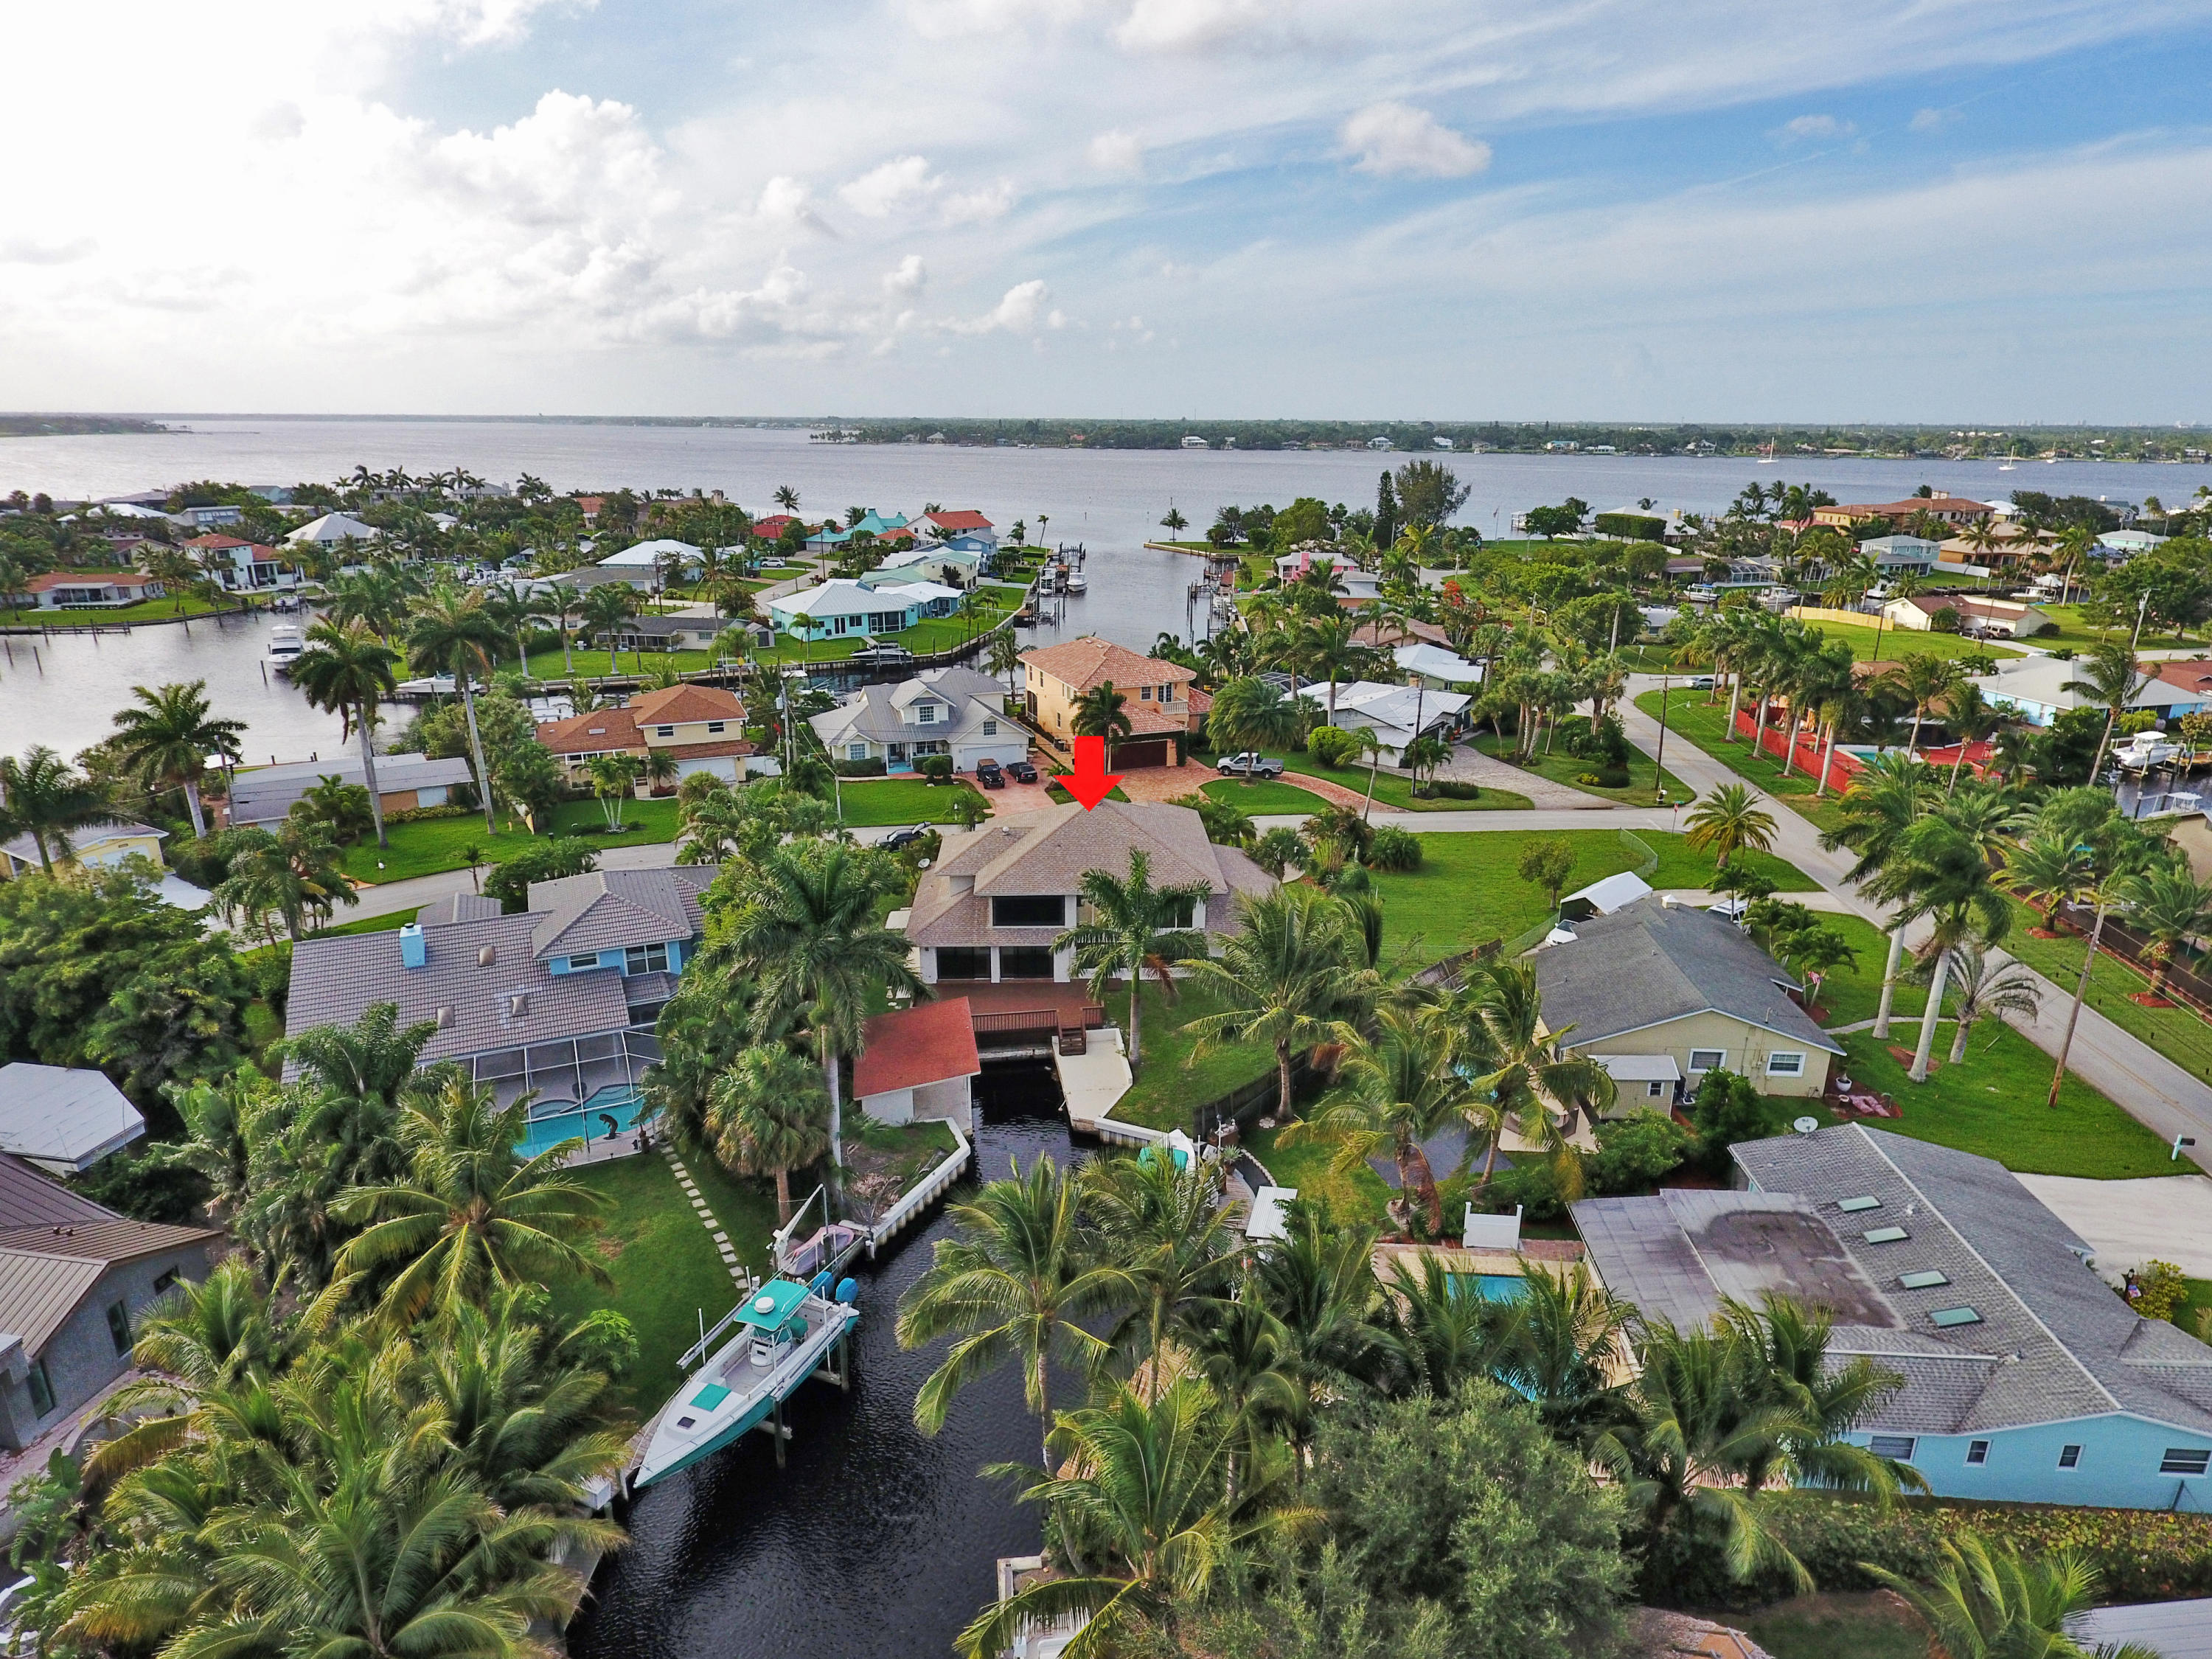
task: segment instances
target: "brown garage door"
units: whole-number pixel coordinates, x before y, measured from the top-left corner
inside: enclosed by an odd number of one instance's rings
[[[1112,763],[1115,770],[1165,766],[1170,763],[1170,739],[1161,738],[1117,743],[1114,748]]]

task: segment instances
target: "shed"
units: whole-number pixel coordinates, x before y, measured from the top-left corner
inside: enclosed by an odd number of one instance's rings
[[[929,1119],[951,1120],[965,1133],[972,1127],[970,1080],[981,1071],[969,1000],[962,997],[921,1003],[913,1007],[870,1018],[864,1024],[861,1052],[855,1064],[854,1089],[864,1113],[879,1121],[896,1125]]]

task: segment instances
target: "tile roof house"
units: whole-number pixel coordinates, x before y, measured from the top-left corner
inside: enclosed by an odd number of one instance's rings
[[[182,544],[198,563],[226,592],[252,592],[294,587],[300,580],[300,569],[280,556],[277,550],[219,533],[210,532],[191,538]]]
[[[241,770],[232,775],[228,801],[228,823],[233,826],[274,824],[284,819],[294,805],[325,776],[337,776],[345,783],[365,787],[367,772],[357,751],[349,749],[326,761],[317,760]],[[468,761],[459,757],[436,758],[416,754],[378,755],[376,761],[380,805],[386,812],[449,804],[452,788],[474,781]]]
[[[1571,1043],[1608,1066],[1618,1079],[1633,1071],[1645,1085],[1641,1096],[1623,1087],[1619,1109],[1669,1100],[1677,1090],[1692,1091],[1706,1072],[1724,1068],[1752,1079],[1765,1094],[1817,1097],[1825,1089],[1830,1063],[1844,1051],[1789,995],[1799,983],[1733,923],[1711,912],[1648,898],[1574,924],[1572,939],[1542,949],[1533,958],[1546,1022],[1554,1030],[1573,1026]],[[1656,1063],[1623,1069],[1616,1063],[1632,1055]]]
[[[2212,706],[2212,659],[2170,659],[2144,665],[2148,668],[2154,666],[2160,680],[2184,693],[2184,700],[2168,706],[2166,711],[2168,719],[2203,711]]]
[[[207,1272],[209,1248],[223,1236],[216,1230],[131,1220],[70,1191],[18,1158],[0,1154],[0,1445],[19,1451],[76,1412],[129,1370],[136,1329],[149,1308],[180,1279],[199,1279]]]
[[[920,1002],[910,1008],[872,1017],[864,1023],[861,1050],[855,1062],[854,1092],[866,1114],[892,1125],[938,1118],[953,1121],[964,1134],[973,1133],[971,1080],[981,1072],[968,1000],[957,997],[947,1000]]]
[[[1092,635],[1023,653],[1024,707],[1032,721],[1065,744],[1072,740],[1078,703],[1083,695],[1109,681],[1124,698],[1123,712],[1131,724],[1130,736],[1115,739],[1112,759],[1115,769],[1182,763],[1196,714],[1188,691],[1196,672],[1180,665],[1146,656]]]
[[[2142,1320],[2093,1271],[2094,1251],[1996,1161],[1856,1124],[1739,1144],[1730,1149],[1743,1190],[1581,1200],[1571,1207],[1593,1267],[1611,1291],[1680,1327],[1775,1290],[1830,1310],[1836,1321],[1830,1352],[1841,1358],[1863,1356],[1904,1378],[1904,1386],[1846,1437],[1917,1468],[1937,1496],[1952,1498],[2203,1511],[2212,1498],[2212,1350],[2168,1323]]]
[[[919,955],[919,976],[933,986],[978,981],[1071,980],[1072,952],[1054,951],[1053,941],[1079,920],[1080,878],[1091,869],[1126,875],[1132,849],[1146,851],[1154,885],[1202,884],[1209,896],[1193,923],[1212,939],[1236,931],[1234,899],[1271,892],[1277,883],[1242,851],[1208,842],[1197,812],[1183,806],[1106,800],[1089,812],[1072,803],[1012,817],[962,836],[947,831],[939,861],[922,876],[903,929]]]
[[[1914,496],[1891,502],[1839,504],[1815,507],[1813,523],[1844,528],[1869,519],[1884,518],[1899,524],[1907,524],[1923,513],[1937,522],[1965,527],[1988,517],[1992,510],[1989,504],[1936,491],[1927,496]]]
[[[651,1027],[696,949],[701,930],[700,896],[718,873],[714,866],[680,866],[661,869],[606,871],[530,885],[525,912],[505,915],[493,899],[464,892],[434,902],[398,932],[304,939],[294,951],[287,1035],[327,1024],[349,1024],[377,1002],[395,1003],[401,1024],[428,1020],[436,1026],[420,1061],[458,1060],[505,1104],[526,1091],[538,1091],[532,1121],[570,1120],[567,1133],[596,1135],[602,1114],[626,1130],[637,1113],[639,1074],[659,1054]]]
[[[1026,727],[1005,712],[1006,690],[1001,681],[968,667],[951,666],[926,671],[900,684],[869,684],[847,694],[836,708],[810,718],[809,722],[834,760],[853,762],[882,759],[890,773],[910,772],[918,758],[931,754],[950,754],[957,771],[971,771],[984,758],[1004,763],[1029,757],[1030,735]]]
[[[949,617],[963,597],[960,590],[926,580],[890,581],[834,578],[818,586],[763,601],[775,629],[815,639],[896,634],[928,617]]]
[[[144,1117],[104,1073],[95,1070],[15,1062],[0,1066],[0,1152],[27,1159],[56,1175],[80,1172],[145,1134]]]
[[[980,512],[969,509],[925,511],[908,522],[917,534],[943,538],[962,536],[978,538],[995,550],[1000,539],[994,525]]]
[[[744,778],[744,759],[754,749],[744,737],[745,708],[736,695],[720,688],[689,684],[632,696],[627,705],[541,723],[537,729],[538,741],[562,761],[573,781],[581,775],[589,760],[605,754],[627,754],[641,760],[657,750],[674,757],[680,778],[702,770],[733,781]],[[640,788],[650,787],[641,774]]]

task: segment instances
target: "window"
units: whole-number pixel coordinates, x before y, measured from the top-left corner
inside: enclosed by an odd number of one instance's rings
[[[1770,1053],[1767,1062],[1767,1074],[1776,1076],[1798,1076],[1803,1073],[1805,1054],[1801,1051]]]
[[[940,946],[935,951],[937,974],[939,981],[988,981],[990,977],[990,957],[988,948]]]
[[[997,896],[991,898],[992,924],[994,927],[1064,927],[1066,921],[1065,899],[1060,895],[1039,896]]]
[[[999,722],[994,719],[987,719],[981,723],[981,734],[987,737],[999,735]]]
[[[1147,685],[1140,688],[1140,701],[1152,701],[1152,688]]]
[[[118,1356],[127,1355],[131,1352],[133,1341],[127,1304],[121,1300],[109,1305],[106,1310],[106,1319],[115,1353]]]
[[[1949,1284],[1947,1275],[1937,1270],[1922,1270],[1900,1274],[1898,1281],[1902,1288],[1915,1290],[1939,1287]]]
[[[167,1270],[157,1277],[153,1283],[153,1292],[157,1297],[164,1293],[178,1283],[179,1276],[176,1270]]]
[[[1929,1316],[1931,1322],[1940,1328],[1959,1327],[1981,1322],[1981,1317],[1976,1310],[1968,1305],[1934,1310]]]
[[[2079,1467],[2082,1449],[2081,1445],[2070,1443],[2062,1446],[2057,1466],[2063,1470],[2071,1470]]]
[[[1965,1459],[1967,1465],[1978,1467],[1985,1465],[1989,1460],[1990,1441],[1978,1439],[1970,1442]]]
[[[1876,1244],[1904,1241],[1909,1237],[1907,1231],[1901,1227],[1891,1226],[1866,1231],[1862,1236],[1868,1244]]]
[[[1159,702],[1167,702],[1174,701],[1174,684],[1170,683],[1159,687]]]
[[[2168,1448],[2165,1452],[2160,1468],[2160,1473],[2191,1475],[2203,1475],[2212,1467],[2212,1449]]]
[[[720,735],[726,732],[726,721],[708,721],[707,729],[710,735]]]
[[[1048,945],[1030,947],[1000,947],[1000,979],[1004,980],[1049,980],[1054,976],[1053,952]]]
[[[677,730],[673,725],[662,725],[655,727],[655,734],[659,737],[665,738],[674,738]]]
[[[666,970],[669,965],[667,945],[664,942],[629,947],[624,951],[623,970],[626,975]]]
[[[1647,1081],[1647,1097],[1655,1099],[1662,1097],[1665,1085],[1662,1080],[1654,1079]]]
[[[917,721],[921,724],[936,724],[938,709],[937,705],[928,702],[923,702],[917,705]]]
[[[1910,1462],[1913,1456],[1917,1438],[1911,1437],[1875,1435],[1871,1437],[1869,1449],[1876,1456],[1899,1462]]]
[[[1871,1195],[1862,1195],[1838,1200],[1838,1210],[1845,1213],[1855,1213],[1881,1208],[1881,1205],[1879,1199]]]
[[[848,758],[853,761],[864,761],[868,758],[866,744],[863,742],[857,742],[849,744],[848,748]]]
[[[1693,1048],[1689,1053],[1688,1070],[1692,1073],[1705,1072],[1723,1068],[1726,1062],[1726,1052],[1723,1050]]]
[[[55,1401],[47,1371],[42,1359],[31,1364],[27,1379],[34,1413],[40,1418],[50,1413],[55,1409]]]

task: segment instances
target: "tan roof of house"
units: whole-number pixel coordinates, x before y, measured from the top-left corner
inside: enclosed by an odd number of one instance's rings
[[[605,709],[541,724],[537,728],[538,741],[544,747],[556,753],[595,753],[605,751],[641,751],[646,746],[633,710],[625,708]]]
[[[1023,653],[1020,660],[1080,694],[1110,680],[1118,688],[1172,683],[1188,683],[1196,678],[1194,671],[1160,659],[1150,658],[1093,635]]]
[[[720,720],[743,720],[744,707],[734,694],[719,688],[688,684],[634,696],[629,702],[629,708],[639,726]]]

